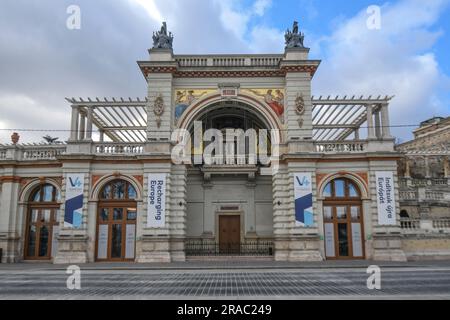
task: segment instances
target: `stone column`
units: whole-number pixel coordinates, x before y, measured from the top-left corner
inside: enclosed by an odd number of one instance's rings
[[[405,161],[405,178],[411,178],[411,172],[410,163],[408,158],[406,158]]]
[[[145,158],[144,168],[143,207],[143,214],[140,225],[137,225],[136,263],[169,263],[172,261],[171,252],[171,229],[173,221],[174,220],[171,214],[172,210],[175,210],[175,203],[171,201],[170,193],[171,191],[171,187],[174,177],[171,176],[171,165],[170,161],[154,163],[152,157]],[[166,222],[165,226],[161,228],[149,228],[147,225],[147,213],[148,207],[147,198],[149,193],[148,182],[149,174],[159,174],[157,173],[166,174],[166,208],[165,212]]]
[[[98,214],[95,212],[89,212],[89,205],[88,207],[90,184],[90,163],[72,163],[70,164],[63,164],[63,177],[61,197],[62,203],[65,203],[66,197],[67,176],[71,173],[84,173],[83,202],[82,226],[78,229],[70,228],[64,226],[65,205],[61,205],[60,218],[60,230],[58,240],[58,250],[56,255],[53,260],[53,264],[82,264],[90,262],[88,257],[89,255],[89,250],[95,250],[89,247],[89,216]]]
[[[186,260],[184,243],[186,238],[187,202],[187,171],[184,165],[172,166],[170,182],[170,204],[171,208],[170,213],[170,246],[171,262],[183,262]]]
[[[400,210],[398,177],[396,173],[397,169],[397,164],[396,160],[379,162],[373,160],[369,162],[370,172],[370,184],[369,193],[370,204],[368,207],[369,212],[365,212],[365,217],[371,218],[372,222],[372,226],[367,230],[366,228],[366,237],[372,232],[372,250],[370,250],[373,254],[367,258],[377,261],[406,261],[407,259],[402,247],[402,233],[400,223]],[[378,225],[377,189],[376,171],[392,171],[394,174],[394,188],[396,213],[396,225]],[[365,220],[365,223],[370,225],[370,221]]]
[[[360,137],[359,128],[355,130],[355,139],[356,141],[360,140]]]
[[[381,126],[380,113],[378,110],[375,114],[375,134],[377,139],[381,139],[382,135],[382,130]]]
[[[79,140],[81,141],[85,139],[86,123],[86,115],[82,113],[80,113],[80,118],[79,135]]]
[[[100,133],[99,140],[100,142],[104,142],[104,137],[105,133],[104,130],[99,130],[99,135]]]
[[[367,110],[367,121],[368,135],[368,139],[371,140],[375,139],[375,133],[373,121],[373,106],[369,104],[367,106],[366,104]]]
[[[432,175],[431,172],[430,164],[429,161],[430,163],[429,159],[430,160],[428,156],[425,156],[425,174],[427,179],[430,179]]]
[[[382,134],[383,139],[390,139],[392,138],[390,130],[390,124],[388,104],[382,104],[381,109],[381,119],[383,130],[383,136]]]
[[[79,111],[78,107],[76,107],[72,106],[71,126],[71,132],[70,139],[71,141],[75,141],[78,139],[78,135],[79,117]]]
[[[448,179],[450,178],[450,164],[449,160],[447,156],[444,156],[443,160],[444,172],[444,177]]]
[[[17,262],[21,259],[19,250],[21,241],[23,243],[23,236],[17,232],[19,226],[17,225],[18,213],[19,192],[20,188],[20,178],[13,176],[14,172],[11,172],[11,176],[2,180],[2,191],[0,195],[1,208],[0,215],[0,246],[3,250],[3,257],[0,257],[2,263],[13,263]],[[5,176],[9,174],[6,172]]]
[[[85,135],[86,140],[91,141],[92,141],[93,120],[93,109],[92,107],[88,107],[87,117],[86,132],[86,137]]]

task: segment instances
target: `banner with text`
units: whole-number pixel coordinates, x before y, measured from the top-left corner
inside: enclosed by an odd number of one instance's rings
[[[396,225],[396,209],[395,198],[394,181],[393,172],[376,172],[376,187],[377,193],[378,215],[378,225]]]
[[[296,222],[297,226],[306,227],[311,227],[314,225],[313,206],[312,181],[312,173],[296,173],[294,176],[294,186],[295,204],[295,208]]]
[[[65,194],[66,196],[65,205],[64,226],[67,228],[73,228],[78,229],[82,227],[83,200],[84,182],[84,174],[68,174],[66,178],[66,190]]]
[[[147,224],[147,228],[165,228],[165,218],[166,196],[166,174],[149,174],[148,179],[148,201]]]

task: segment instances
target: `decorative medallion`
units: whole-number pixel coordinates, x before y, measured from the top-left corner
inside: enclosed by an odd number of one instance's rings
[[[153,110],[156,117],[157,127],[160,128],[161,126],[161,117],[164,113],[165,106],[164,105],[164,100],[162,94],[158,94],[155,99],[153,105]]]
[[[299,122],[299,127],[302,128],[304,123],[303,116],[305,112],[305,103],[304,98],[302,93],[298,93],[296,98],[295,101],[295,108],[296,112],[299,117],[298,124]]]

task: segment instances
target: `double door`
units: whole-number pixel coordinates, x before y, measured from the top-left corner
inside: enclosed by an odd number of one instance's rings
[[[241,221],[240,215],[223,215],[219,217],[219,249],[221,254],[227,254],[232,255],[240,253],[241,241],[241,234],[240,229]]]
[[[26,260],[50,260],[54,256],[57,249],[57,237],[59,230],[59,209],[57,208],[32,207],[29,210],[27,217],[27,223],[25,248],[24,256]]]
[[[364,259],[365,255],[364,248],[363,218],[362,217],[362,205],[358,202],[353,203],[326,203],[324,206],[324,218],[325,248],[327,259]]]
[[[137,212],[136,203],[128,203],[130,204],[104,205],[100,206],[98,213],[97,222],[96,261],[134,261],[135,257],[136,224],[137,216]]]

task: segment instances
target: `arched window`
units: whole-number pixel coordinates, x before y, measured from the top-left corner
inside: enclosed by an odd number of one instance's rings
[[[323,193],[324,200],[323,207],[325,237],[326,251],[327,259],[343,259],[354,258],[359,259],[364,257],[363,216],[362,207],[361,192],[357,185],[349,179],[345,178],[338,178],[328,183],[325,187]]]
[[[132,184],[124,180],[115,180],[110,182],[105,185],[100,193],[100,200],[111,200],[118,201],[135,200],[137,197],[137,193],[135,189]]]
[[[359,188],[357,187],[355,183],[348,179],[343,178],[341,179],[336,179],[327,184],[324,189],[323,196],[329,199],[359,199],[361,196]]]
[[[56,244],[55,239],[58,232],[59,221],[60,195],[57,188],[50,184],[40,184],[31,194],[29,199],[27,219],[26,233],[25,250],[24,255],[25,259],[34,260],[47,260],[51,258],[56,251]]]
[[[133,185],[127,181],[119,179],[109,182],[100,190],[97,222],[96,255],[96,261],[133,261],[135,256],[135,238],[137,215],[137,192]]]

